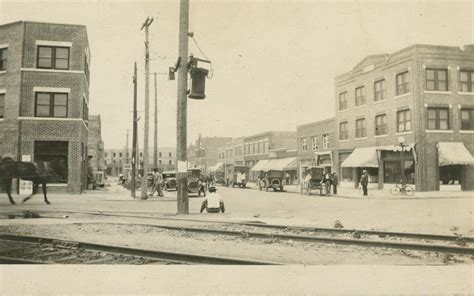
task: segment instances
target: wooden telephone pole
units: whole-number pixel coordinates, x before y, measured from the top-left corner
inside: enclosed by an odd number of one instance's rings
[[[139,159],[137,156],[137,120],[138,122],[137,115],[137,65],[135,61],[134,68],[134,75],[133,80],[134,88],[133,97],[134,95],[133,108],[133,125],[132,148],[132,167],[131,186],[132,184],[131,191],[131,195],[134,199],[136,196],[135,190],[136,188],[136,163],[138,162],[139,164]]]
[[[144,27],[145,29],[145,83],[145,122],[143,154],[143,163],[144,161],[143,169],[143,173],[141,185],[141,199],[147,199],[147,176],[149,163],[148,162],[149,155],[148,154],[149,146],[148,142],[149,132],[149,26],[153,23],[153,18],[147,18],[141,28],[142,31]]]
[[[158,118],[157,111],[158,113],[157,104],[157,74],[155,71],[154,76],[154,89],[155,93],[154,102],[154,143],[153,162],[154,168],[158,168],[158,141],[157,136],[158,138],[157,124]]]
[[[178,214],[189,214],[187,166],[187,89],[188,67],[188,47],[189,13],[189,0],[180,0],[179,38],[179,57],[180,61],[178,71],[177,100],[177,184],[177,210]]]

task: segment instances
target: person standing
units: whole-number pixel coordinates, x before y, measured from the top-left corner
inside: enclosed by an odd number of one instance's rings
[[[366,170],[363,170],[363,173],[360,179],[360,183],[362,186],[363,190],[363,194],[364,196],[368,196],[368,182],[369,178],[368,174]]]
[[[332,174],[332,178],[333,192],[335,194],[337,194],[338,178],[337,174],[335,173],[337,172],[333,172]]]
[[[154,168],[153,171],[153,180],[152,191],[150,195],[152,198],[156,190],[158,193],[158,197],[163,197],[162,187],[163,179],[161,174],[159,173],[157,168]]]
[[[304,186],[303,184],[304,190],[306,195],[310,195],[311,193],[311,178],[312,180],[311,170],[308,170],[306,176],[304,180]]]

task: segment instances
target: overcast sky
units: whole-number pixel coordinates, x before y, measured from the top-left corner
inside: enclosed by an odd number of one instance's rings
[[[473,1],[440,3],[419,1],[375,2],[259,1],[191,1],[190,14],[190,29],[203,52],[213,63],[214,77],[206,83],[207,98],[203,101],[188,100],[188,144],[194,142],[200,133],[204,136],[245,136],[269,130],[282,130],[295,131],[297,125],[334,117],[334,77],[348,71],[369,54],[390,53],[416,43],[457,46],[474,43]],[[139,29],[147,16],[156,18],[150,28],[151,72],[165,72],[176,61],[178,49],[178,31],[179,1],[133,1],[27,2],[0,0],[0,24],[23,20],[86,25],[92,54],[90,101],[90,114],[100,114],[102,118],[102,133],[106,148],[120,148],[125,145],[127,129],[132,129],[133,86],[132,81],[134,60],[139,64],[139,110],[144,112],[144,32]],[[167,81],[167,75],[158,75],[159,124],[159,146],[176,146],[176,81]],[[198,57],[203,57],[190,38],[189,51]],[[150,107],[153,111],[153,76],[150,82]],[[150,112],[150,138],[153,131],[153,113]],[[143,136],[144,116],[141,112],[140,132]]]

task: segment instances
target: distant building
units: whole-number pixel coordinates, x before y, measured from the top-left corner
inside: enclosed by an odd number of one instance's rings
[[[106,167],[105,162],[105,158],[104,145],[101,134],[101,119],[100,115],[89,115],[88,125],[89,129],[88,138],[88,150],[89,164],[93,172],[101,171],[105,171]]]
[[[233,175],[233,171],[235,166],[245,166],[245,161],[243,153],[244,140],[243,136],[239,138],[236,138],[229,142],[223,145],[217,149],[218,158],[218,162],[217,166],[222,166],[221,169],[224,173],[224,179],[231,179]],[[217,167],[214,169],[218,170]]]
[[[80,193],[86,188],[87,178],[88,146],[89,74],[91,55],[85,26],[21,21],[0,25],[0,155],[18,160],[32,161],[50,161],[58,177],[53,184],[49,184],[50,190],[66,191],[73,193]]]
[[[128,148],[128,154],[126,147],[121,149],[105,149],[105,159],[107,170],[106,168],[107,175],[113,176],[117,176],[120,174],[127,174],[131,168],[132,158],[132,149]],[[176,169],[176,148],[172,147],[159,147],[158,150],[158,167],[157,167],[160,172]],[[149,158],[148,156],[150,172],[153,168],[153,148],[149,148]],[[138,153],[138,157],[140,165],[140,168],[143,168],[143,149],[139,149]]]
[[[195,142],[195,144],[188,147],[188,166],[193,167],[197,167],[201,168],[204,173],[208,173],[212,167],[216,165],[218,161],[218,148],[232,141],[232,138],[228,137],[199,137]]]
[[[414,45],[391,54],[372,55],[365,58],[349,72],[336,77],[336,151],[334,161],[341,180],[357,182],[363,169],[368,170],[372,181],[382,187],[386,183],[396,183],[401,181],[403,176],[408,183],[415,183],[417,191],[426,191],[439,190],[440,184],[449,182],[460,183],[463,190],[474,189],[474,170],[472,154],[474,153],[474,44],[462,48],[446,46]],[[404,151],[402,156],[400,142],[403,141]]]
[[[299,179],[301,180],[304,170],[309,167],[316,166],[322,166],[327,167],[329,171],[334,171],[333,153],[335,145],[335,118],[329,119],[297,126],[297,133],[296,137],[297,143],[298,167]]]

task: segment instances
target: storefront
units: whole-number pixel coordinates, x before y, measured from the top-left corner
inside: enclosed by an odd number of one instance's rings
[[[447,185],[461,185],[461,190],[473,190],[473,180],[468,180],[467,173],[468,169],[474,165],[474,159],[462,142],[440,142],[436,145],[438,152],[439,180],[440,184]]]

